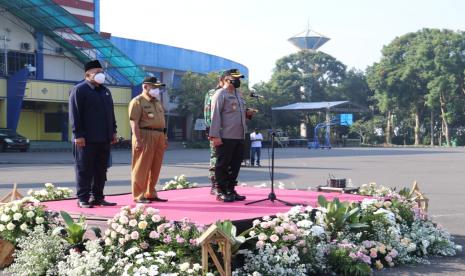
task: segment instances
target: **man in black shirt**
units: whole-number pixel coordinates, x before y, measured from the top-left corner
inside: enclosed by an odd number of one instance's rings
[[[77,187],[78,206],[82,208],[90,208],[94,206],[113,206],[117,204],[105,201],[103,191],[106,179],[106,174],[110,153],[111,143],[116,142],[116,124],[112,97],[109,89],[104,86],[105,78],[101,64],[98,60],[94,60],[85,64],[85,80],[72,88],[70,92],[69,103],[69,115],[73,136],[73,153],[75,160],[75,168]]]

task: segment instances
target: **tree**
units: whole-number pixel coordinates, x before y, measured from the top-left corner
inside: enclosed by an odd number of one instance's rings
[[[186,117],[188,121],[190,121],[189,125],[191,126],[187,133],[192,133],[195,124],[195,120],[204,117],[204,105],[205,95],[209,90],[213,89],[218,85],[218,73],[210,73],[206,75],[189,72],[184,74],[181,80],[181,84],[179,88],[173,90],[175,97],[176,95],[177,109],[178,113]],[[247,81],[242,81],[240,89],[247,101],[247,97],[250,93]]]
[[[346,66],[342,63],[326,53],[320,52],[299,51],[298,53],[292,54],[282,58],[277,61],[271,80],[272,89],[280,89],[287,94],[293,95],[294,100],[299,101],[325,101],[334,99],[329,97],[329,91],[336,88],[344,79],[346,71]],[[338,97],[340,95],[332,95]]]
[[[188,72],[182,76],[180,87],[173,90],[177,103],[177,112],[187,118],[190,122],[191,127],[186,133],[192,133],[195,120],[199,118],[203,118],[203,112],[205,93],[215,88],[218,82],[218,74],[214,73],[211,73],[207,75],[196,74],[191,72]]]
[[[464,88],[464,42],[465,38],[463,32],[455,32],[447,30],[423,29],[414,33],[409,33],[395,39],[382,50],[382,59],[367,70],[367,77],[370,88],[374,90],[378,109],[386,114],[387,119],[386,134],[386,143],[391,143],[391,135],[393,127],[393,117],[397,113],[398,122],[403,124],[404,129],[414,122],[414,136],[416,145],[420,144],[421,136],[422,115],[428,106],[432,117],[435,109],[440,109],[444,135],[448,146],[450,141],[449,126],[454,123],[458,123],[459,114],[463,114],[463,94],[459,92]],[[434,121],[429,119],[431,125],[430,129],[434,129]],[[409,117],[414,117],[411,121]],[[431,132],[431,137],[435,136]]]

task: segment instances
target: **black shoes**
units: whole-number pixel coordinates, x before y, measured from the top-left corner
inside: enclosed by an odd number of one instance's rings
[[[231,194],[224,193],[220,192],[218,192],[216,198],[218,201],[227,202],[234,202],[234,196]]]
[[[246,196],[239,195],[234,189],[231,193],[231,195],[234,199],[236,201],[242,201],[246,199]]]
[[[149,199],[144,198],[140,198],[133,201],[137,202],[135,203],[147,204],[151,202]]]
[[[78,201],[78,207],[83,208],[93,208],[93,206],[90,202],[89,204],[89,201]]]
[[[116,203],[110,202],[103,200],[94,200],[90,202],[91,205],[96,206],[115,206],[118,204]]]
[[[158,197],[153,197],[155,198],[148,198],[146,199],[152,202],[165,202],[169,201],[167,199],[163,199]]]

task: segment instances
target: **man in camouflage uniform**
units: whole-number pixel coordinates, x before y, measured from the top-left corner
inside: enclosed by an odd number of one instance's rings
[[[211,101],[212,97],[217,89],[221,88],[223,85],[223,80],[222,76],[224,71],[219,71],[219,81],[217,87],[208,91],[205,95],[204,104],[204,117],[206,126],[207,138],[209,134],[209,129],[211,125]],[[211,182],[211,194],[216,196],[218,184],[216,180],[215,175],[216,153],[216,147],[214,146],[212,141],[210,141],[210,155],[209,178]]]

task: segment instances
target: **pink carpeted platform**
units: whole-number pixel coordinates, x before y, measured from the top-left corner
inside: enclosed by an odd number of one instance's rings
[[[158,196],[170,200],[164,203],[152,203],[147,205],[158,209],[167,219],[177,221],[187,217],[194,222],[202,224],[208,224],[216,222],[218,220],[224,220],[228,219],[232,221],[246,220],[288,211],[291,207],[285,205],[276,201],[273,203],[269,201],[262,202],[251,205],[244,205],[244,203],[268,197],[270,189],[266,188],[237,187],[237,191],[241,194],[247,196],[247,200],[242,202],[224,203],[216,201],[215,197],[210,194],[210,187],[203,187],[200,188],[165,191],[160,191]],[[117,202],[119,205],[112,207],[100,207],[89,209],[82,209],[77,207],[76,199],[44,202],[49,210],[58,211],[62,210],[75,215],[82,214],[87,217],[108,218],[112,217],[119,211],[122,206],[130,205],[135,206],[130,194],[106,196],[106,200],[112,202]],[[359,201],[363,200],[364,196],[348,194],[330,193],[325,193],[309,191],[287,190],[278,189],[274,191],[279,199],[301,205],[305,205],[316,206],[317,199],[319,195],[323,195],[330,200],[336,197],[343,201]]]

